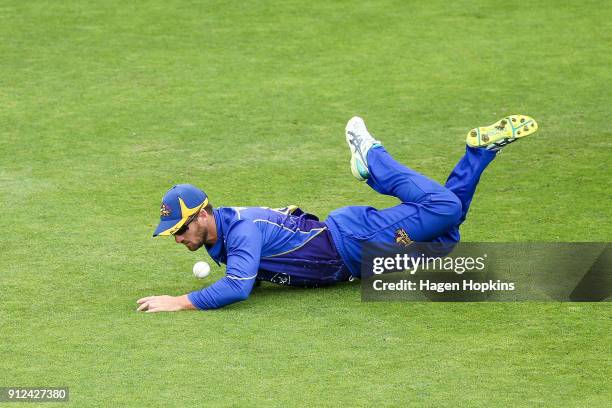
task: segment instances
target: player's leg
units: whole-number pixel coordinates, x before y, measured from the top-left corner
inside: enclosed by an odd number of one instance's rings
[[[460,199],[462,206],[462,213],[458,223],[445,234],[435,239],[434,242],[458,242],[460,238],[459,227],[465,220],[477,186],[483,172],[496,156],[501,148],[521,138],[535,133],[539,127],[534,119],[524,115],[513,115],[502,119],[492,125],[472,129],[468,134],[466,140],[466,152],[450,174],[445,185],[450,190]]]
[[[462,209],[461,216],[455,226],[439,237],[433,240],[435,242],[458,242],[460,238],[459,227],[465,220],[477,186],[483,171],[496,156],[496,152],[481,148],[475,148],[467,146],[465,155],[459,161],[450,174],[445,185],[450,190],[458,197],[462,205]]]
[[[444,233],[455,225],[461,215],[461,205],[459,199],[449,190],[435,181],[397,162],[368,131],[362,119],[356,116],[347,123],[346,138],[352,153],[351,164],[352,173],[358,179],[364,181],[378,193],[397,197],[403,204],[383,210],[375,210],[368,212],[367,221],[370,230],[374,231],[394,225],[405,225],[410,238],[415,241],[428,241]]]
[[[460,200],[462,204],[462,215],[459,221],[459,224],[465,220],[470,205],[480,178],[483,172],[496,156],[497,152],[481,148],[475,148],[466,146],[466,152],[451,172],[446,182],[445,186],[455,194]]]
[[[394,242],[405,245],[411,241],[443,243],[432,250],[436,253],[448,253],[459,239],[459,224],[465,217],[482,172],[495,156],[493,152],[487,152],[481,148],[495,150],[537,130],[537,124],[529,117],[511,116],[491,126],[476,129],[476,142],[468,143],[471,147],[453,171],[445,187],[396,162],[368,132],[360,118],[352,118],[347,127],[347,140],[352,153],[351,169],[355,177],[368,183],[377,192],[399,198],[403,202],[395,207],[380,210],[370,207],[345,207],[330,213],[327,222],[337,248],[353,276],[360,277],[361,252],[364,243],[379,243]],[[517,128],[509,123],[521,124],[523,128]],[[467,135],[471,139],[474,130]],[[447,187],[456,191],[460,198]],[[466,203],[464,210],[462,201]]]
[[[346,138],[352,155],[350,164],[353,176],[361,181],[365,181],[376,191],[381,194],[397,197],[401,202],[420,202],[426,194],[442,192],[449,193],[446,189],[435,181],[397,162],[368,131],[362,118],[353,116],[348,122],[346,128]]]

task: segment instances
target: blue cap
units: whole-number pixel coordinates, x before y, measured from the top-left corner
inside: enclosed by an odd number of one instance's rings
[[[182,227],[185,222],[193,215],[197,213],[208,204],[208,198],[206,194],[195,186],[188,184],[181,184],[173,186],[163,197],[160,210],[160,222],[152,237],[161,236],[168,236],[173,234]]]

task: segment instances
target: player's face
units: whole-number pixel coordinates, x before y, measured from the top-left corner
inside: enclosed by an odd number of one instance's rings
[[[195,251],[204,245],[207,241],[209,237],[209,228],[208,228],[210,216],[205,212],[203,210],[199,215],[185,225],[174,234],[176,243],[185,245],[190,251]]]

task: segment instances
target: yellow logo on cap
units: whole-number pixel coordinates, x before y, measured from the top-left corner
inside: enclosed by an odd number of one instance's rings
[[[161,206],[160,211],[160,215],[163,216],[169,216],[171,212],[171,211],[170,207],[165,204],[166,203],[162,203]]]

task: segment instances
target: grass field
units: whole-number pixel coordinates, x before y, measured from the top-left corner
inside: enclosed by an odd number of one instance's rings
[[[358,282],[314,291],[262,285],[247,301],[218,311],[165,314],[136,314],[136,298],[152,294],[183,294],[203,285],[190,274],[195,260],[209,260],[205,252],[190,253],[168,239],[151,239],[163,193],[174,183],[188,182],[204,188],[215,206],[299,206],[324,218],[332,209],[349,204],[388,206],[395,200],[380,196],[351,178],[343,132],[347,118],[359,113],[397,159],[442,182],[462,152],[466,131],[512,113],[526,113],[540,121],[539,135],[508,147],[484,175],[462,234],[465,241],[610,241],[612,237],[611,7],[600,1],[536,1],[510,5],[503,1],[238,2],[118,1],[99,2],[2,1],[0,10],[0,386],[70,386],[70,406],[141,407],[192,406],[385,406],[478,407],[530,406],[607,407],[612,397],[612,311],[609,303],[362,303]],[[223,276],[222,268],[215,268],[212,280]]]

